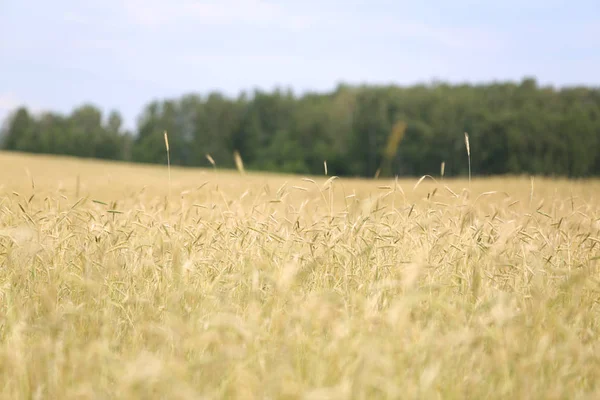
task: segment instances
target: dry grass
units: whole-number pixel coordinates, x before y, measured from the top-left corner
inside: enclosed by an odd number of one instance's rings
[[[324,177],[310,181],[298,177],[171,168],[172,197],[168,198],[169,176],[166,168],[0,153],[0,397],[9,399],[133,398],[206,399],[222,398],[357,399],[373,398],[568,399],[599,398],[598,300],[600,292],[598,266],[600,233],[597,181],[575,182],[522,178],[472,179],[470,195],[467,181],[423,179],[415,188],[416,181],[365,181]]]

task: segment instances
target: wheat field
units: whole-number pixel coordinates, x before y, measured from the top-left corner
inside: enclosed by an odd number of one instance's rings
[[[574,181],[523,177],[479,178],[474,170],[472,181],[451,179],[362,180],[324,176],[308,177],[203,169],[137,165],[0,152],[0,397],[7,399],[591,399],[600,398],[599,304],[600,180]]]

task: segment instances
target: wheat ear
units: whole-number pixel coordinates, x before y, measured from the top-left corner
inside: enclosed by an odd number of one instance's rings
[[[469,137],[467,132],[464,133],[465,138],[465,142],[468,158],[469,178],[469,188],[471,185],[471,155],[470,150]]]
[[[164,137],[167,155],[168,166],[169,186],[169,198],[171,194],[171,178],[170,159],[170,153],[169,146],[168,135],[167,131],[164,131]]]

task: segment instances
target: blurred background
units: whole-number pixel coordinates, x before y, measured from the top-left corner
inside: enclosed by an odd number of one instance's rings
[[[463,132],[469,133],[474,175],[521,174],[559,175],[576,177],[600,174],[600,2],[577,0],[478,2],[471,0],[390,1],[312,0],[299,2],[264,0],[119,0],[56,1],[2,0],[0,4],[0,149],[150,163],[166,163],[163,132],[168,130],[172,164],[190,166],[210,166],[210,158],[221,168],[234,167],[234,152],[239,152],[247,169],[323,175],[323,162],[327,160],[329,175],[369,177],[439,175],[442,161],[448,176],[465,175],[468,169]]]

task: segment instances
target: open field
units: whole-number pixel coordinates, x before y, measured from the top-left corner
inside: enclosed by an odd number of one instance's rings
[[[286,176],[173,168],[170,183],[166,167],[0,153],[0,397],[10,399],[100,399],[119,398],[210,399],[229,398],[252,399],[415,399],[600,399],[599,301],[600,297],[600,182],[518,178],[496,178],[465,180],[415,180],[364,180]]]

